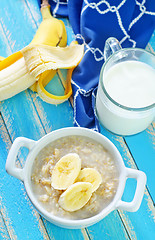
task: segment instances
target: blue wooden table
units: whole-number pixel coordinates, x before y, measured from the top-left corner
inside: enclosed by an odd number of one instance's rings
[[[22,182],[7,174],[5,170],[5,165],[8,152],[15,138],[22,136],[32,139],[37,140],[46,134],[56,129],[73,126],[73,109],[70,100],[57,106],[48,104],[44,102],[34,93],[29,89],[7,100],[0,102],[0,239],[37,240],[45,239],[58,240],[64,239],[69,240],[102,240],[132,239],[145,240],[151,240],[155,239],[155,205],[154,207],[155,196],[155,123],[153,123],[143,132],[134,136],[126,137],[122,137],[114,135],[107,131],[102,126],[101,133],[110,139],[116,146],[120,152],[127,167],[139,169],[145,172],[147,176],[147,184],[143,200],[139,210],[133,213],[122,211],[114,211],[98,223],[85,229],[71,230],[60,228],[47,221],[39,215],[32,205],[27,196]],[[30,43],[41,21],[40,9],[37,1],[33,0],[6,0],[8,1],[0,0],[0,55],[6,57],[19,50]],[[123,199],[128,201],[132,200],[136,182],[133,180],[129,180],[126,185],[125,193]],[[68,37],[68,44],[73,38],[72,30],[67,19],[63,19],[66,26]],[[155,35],[154,33],[147,47],[148,50],[155,54]],[[24,153],[21,152],[17,162],[19,167],[24,165]]]

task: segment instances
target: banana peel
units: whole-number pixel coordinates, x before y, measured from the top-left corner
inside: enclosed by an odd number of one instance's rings
[[[49,46],[38,44],[32,45],[27,47],[22,50],[22,53],[29,71],[36,79],[37,80],[39,79],[39,75],[48,70],[54,70],[59,68],[66,69],[72,68],[77,66],[77,65],[81,60],[83,56],[84,46],[82,45],[77,44],[76,42],[72,42],[69,46],[63,48],[57,47]]]
[[[74,69],[79,63],[81,60],[83,56],[84,50],[84,46],[82,45],[77,44],[77,42],[73,42],[68,46],[63,48],[43,45],[39,45],[29,46],[23,49],[22,52],[25,62],[30,73],[37,81],[36,87],[38,94],[42,100],[52,104],[59,104],[65,101],[72,95],[71,80],[72,73]],[[68,70],[65,89],[65,94],[62,96],[57,96],[50,93],[45,90],[45,86],[49,83],[51,76],[55,74],[58,69],[68,69]]]
[[[66,84],[67,82],[65,89],[65,91],[63,96],[59,96],[53,95],[54,94],[48,92],[45,88],[47,81],[47,79],[46,78],[42,80],[40,78],[37,84],[37,91],[40,98],[44,101],[51,104],[57,104],[55,105],[62,103],[68,99],[72,94],[71,80],[71,76],[74,68],[70,69],[69,69],[67,73]]]

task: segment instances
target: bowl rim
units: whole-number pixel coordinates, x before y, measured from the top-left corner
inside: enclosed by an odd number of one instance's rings
[[[101,134],[92,130],[81,127],[68,127],[55,130],[47,134],[41,138],[37,141],[34,147],[30,152],[25,163],[24,169],[24,185],[28,196],[30,200],[39,213],[43,216],[49,221],[59,226],[70,228],[77,228],[89,226],[101,220],[112,211],[116,209],[116,204],[121,198],[124,190],[125,184],[125,179],[126,177],[125,172],[126,168],[124,164],[123,160],[117,148],[108,138]],[[98,140],[103,146],[103,142],[109,147],[113,150],[111,154],[115,154],[116,160],[118,164],[119,175],[118,186],[116,192],[112,201],[104,208],[97,214],[91,217],[83,219],[71,220],[73,219],[68,219],[56,216],[50,213],[44,208],[39,203],[36,198],[32,190],[31,185],[31,180],[30,180],[33,163],[38,153],[47,145],[51,142],[65,136],[72,136],[70,135],[85,136],[91,138],[96,141]]]

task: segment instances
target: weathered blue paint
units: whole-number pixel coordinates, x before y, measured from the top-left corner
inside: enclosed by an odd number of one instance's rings
[[[155,164],[155,135],[152,126],[150,126],[147,130],[141,133],[134,136],[128,137],[125,138],[127,144],[129,148],[138,168],[146,173],[148,177],[147,178],[147,185],[150,193],[152,197],[154,202],[155,202],[155,186],[154,182]]]
[[[25,193],[23,183],[12,177],[7,174],[5,170],[5,164],[9,148],[10,148],[11,144],[7,131],[5,127],[1,118],[0,119],[0,144],[1,148],[0,161],[0,199],[1,213],[5,222],[6,227],[7,225],[8,233],[11,239],[33,239],[34,236],[34,239],[49,239],[44,237],[48,236],[47,235],[44,226],[38,222],[40,221],[40,215],[35,212],[28,198]]]
[[[9,240],[10,238],[8,233],[7,228],[5,224],[4,219],[1,213],[0,214],[0,239],[4,239]],[[1,205],[1,201],[0,203]]]
[[[154,229],[155,221],[155,210],[152,199],[151,198],[151,192],[149,193],[146,188],[144,197],[141,205],[139,210],[135,213],[131,213],[123,211],[119,211],[122,219],[129,235],[132,239],[147,239],[152,240],[155,235],[155,227]],[[119,151],[120,152],[124,162],[125,166],[131,168],[137,168],[137,159],[133,157],[133,159],[130,153],[132,148],[129,148],[129,146],[125,144],[124,139],[121,137],[114,135],[107,131],[102,127],[102,134],[112,141]],[[134,193],[135,183],[130,181],[127,185],[125,192],[122,199],[126,201],[131,201]],[[136,136],[132,136],[134,142],[134,139],[139,135],[134,135]],[[139,226],[145,226],[145,228],[144,228]],[[144,132],[140,134],[145,134],[145,132]],[[135,147],[137,143],[135,141]],[[144,142],[142,146],[146,144]],[[139,170],[143,170],[140,167]],[[153,149],[153,144],[152,147]],[[153,163],[153,158],[152,161]],[[151,165],[150,168],[151,170]],[[153,182],[153,177],[152,180]]]

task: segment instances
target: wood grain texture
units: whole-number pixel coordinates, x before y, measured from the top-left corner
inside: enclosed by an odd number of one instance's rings
[[[130,150],[131,154],[135,160],[135,162],[137,166],[137,168],[145,172],[148,177],[147,178],[147,183],[148,189],[151,195],[154,202],[155,202],[155,187],[154,182],[155,162],[155,140],[154,131],[151,125],[146,131],[145,131],[141,133],[134,136],[124,138]]]
[[[1,182],[0,187],[0,197],[1,213],[3,217],[5,224],[7,227],[9,235],[11,239],[23,239],[23,234],[25,237],[25,239],[33,238],[33,235],[37,239],[49,239],[45,229],[38,213],[35,211],[26,194],[23,183],[12,177],[7,174],[5,170],[5,164],[8,152],[9,148],[10,150],[11,142],[7,130],[3,122],[2,118],[0,118],[0,144],[1,148],[0,163],[0,178]],[[18,166],[20,167],[19,161],[17,161]]]
[[[1,208],[0,215],[0,239],[3,239],[1,240],[6,239],[6,240],[10,239],[7,229],[7,227],[6,227],[1,211],[2,213],[2,209],[1,200],[0,203],[0,210]]]
[[[154,238],[155,236],[155,210],[153,202],[151,196],[148,191],[146,188],[142,203],[139,210],[137,212],[133,213],[123,211],[119,211],[122,220],[131,239],[147,239],[151,240],[153,235]],[[112,141],[119,151],[126,167],[137,169],[137,159],[132,156],[130,152],[131,152],[131,150],[127,144],[126,146],[126,137],[124,140],[122,137],[114,135],[107,131],[102,127],[102,134]],[[126,200],[130,201],[132,200],[131,195],[133,192],[133,184],[127,184],[127,189],[124,194],[122,199],[128,201]],[[145,228],[141,228],[141,230],[139,230],[140,226],[144,226],[145,224]],[[140,136],[138,134],[134,136],[131,137],[134,138],[138,136]],[[145,130],[144,132],[140,134],[145,134]]]
[[[146,48],[147,50],[155,54],[155,39],[154,41],[155,37],[155,30],[154,33],[153,33],[151,38]]]

